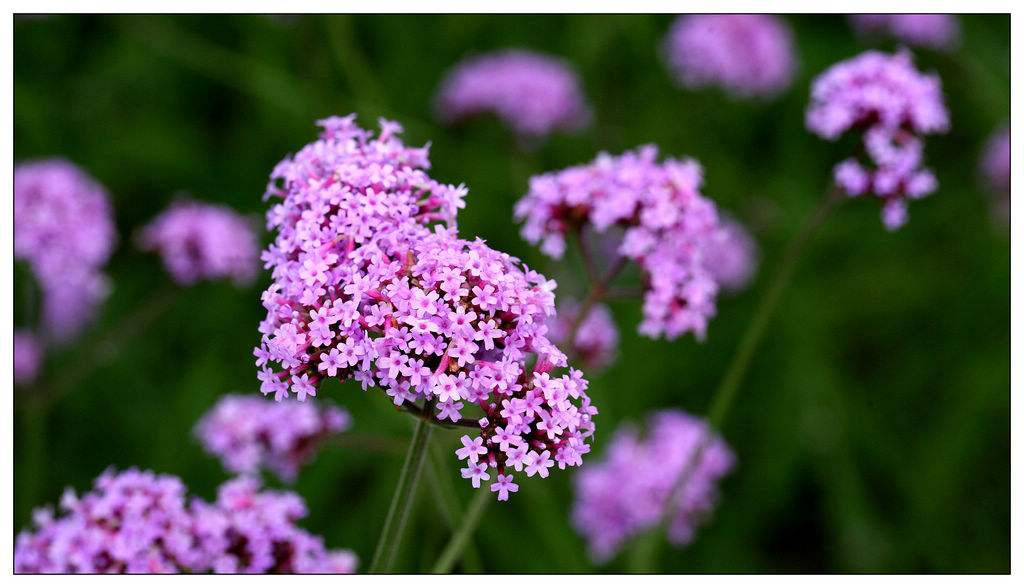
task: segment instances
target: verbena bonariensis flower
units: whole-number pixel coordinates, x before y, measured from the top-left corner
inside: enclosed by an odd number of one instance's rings
[[[398,126],[386,122],[378,139],[355,126],[351,117],[330,122],[323,138],[280,166],[274,176],[288,178],[282,188],[271,187],[286,200],[269,211],[270,226],[279,230],[276,241],[264,255],[275,279],[262,298],[268,313],[260,328],[264,338],[255,352],[262,392],[281,400],[294,392],[300,401],[315,394],[323,379],[356,379],[364,388],[381,387],[395,403],[433,420],[464,424],[462,410],[475,404],[485,415],[468,423],[479,431],[457,455],[469,463],[463,474],[477,487],[496,473],[491,488],[503,500],[518,487],[512,481],[511,469],[546,478],[549,467],[577,465],[588,450],[595,410],[585,392],[588,383],[576,369],[560,377],[549,374],[555,368],[567,367],[566,357],[546,338],[546,318],[554,313],[554,283],[520,265],[517,259],[489,248],[483,242],[458,239],[452,226],[466,190],[433,182],[423,171],[428,165],[425,149],[407,149],[394,135]]]
[[[615,226],[625,230],[618,250],[619,254],[638,263],[645,273],[644,318],[638,330],[646,336],[673,339],[688,332],[703,338],[709,319],[715,314],[715,299],[718,287],[707,265],[707,251],[721,229],[715,205],[701,194],[702,172],[696,161],[668,159],[659,164],[657,147],[645,146],[617,157],[602,153],[591,163],[533,177],[530,181],[529,192],[516,204],[515,217],[524,222],[521,234],[528,242],[541,244],[541,251],[558,259],[564,254],[566,235],[592,227],[598,233],[605,233]]]
[[[352,420],[347,412],[335,406],[293,402],[269,403],[257,396],[239,395],[226,395],[197,424],[195,433],[210,454],[217,455],[228,470],[241,474],[257,474],[262,466],[269,469],[286,481],[294,480],[300,467],[312,459],[320,444],[333,435],[349,429]]]
[[[894,231],[907,221],[907,200],[923,198],[935,190],[938,184],[933,172],[922,167],[923,153],[922,135],[945,132],[950,126],[938,76],[921,74],[915,69],[909,52],[901,51],[894,54],[869,51],[832,66],[814,81],[806,117],[808,129],[826,139],[834,140],[847,131],[862,132],[866,164],[854,157],[841,162],[835,169],[835,183],[850,196],[870,194],[883,200],[882,218],[886,227]]]
[[[1010,207],[1010,135],[1009,128],[1005,128],[998,131],[988,140],[980,163],[981,171],[997,198],[993,212],[1004,221],[1009,221]]]
[[[94,315],[98,305],[108,294],[107,280],[102,271],[116,243],[116,234],[112,210],[105,189],[76,166],[60,158],[22,163],[16,166],[14,176],[15,258],[27,261],[39,283],[42,294],[42,336],[59,342],[66,341],[79,333]]]
[[[590,113],[577,76],[566,62],[553,57],[524,50],[508,50],[500,52],[472,57],[454,67],[445,77],[435,101],[435,109],[439,118],[448,124],[484,113],[493,113],[521,137],[528,139],[542,137],[559,130],[571,131],[580,129],[589,122]]]
[[[42,360],[42,351],[39,341],[30,331],[22,330],[15,330],[13,341],[13,378],[15,384],[28,384],[35,380]]]
[[[737,292],[745,288],[750,283],[757,271],[759,254],[756,241],[741,223],[723,214],[721,218],[721,229],[715,237],[713,246],[708,248],[707,257],[707,266],[722,289],[731,292]]]
[[[775,16],[752,14],[682,15],[673,24],[665,41],[664,50],[668,64],[679,84],[687,88],[718,86],[736,97],[774,96],[790,85],[795,67],[795,62],[790,31],[783,20]]]
[[[79,497],[69,489],[61,500],[61,513],[56,517],[51,509],[37,509],[34,518],[36,530],[19,533],[14,554],[15,573],[180,573],[289,572],[302,573],[354,571],[355,557],[349,551],[326,552],[321,540],[296,527],[295,522],[306,514],[302,499],[291,493],[258,491],[258,482],[245,478],[227,482],[220,488],[218,501],[211,505],[198,500],[188,501],[183,483],[176,477],[131,469],[120,473],[110,469],[97,479],[92,490]]]
[[[296,522],[308,515],[304,500],[294,493],[268,490],[260,491],[259,482],[253,477],[243,477],[224,483],[218,491],[217,501],[212,505],[196,499],[191,506],[191,513],[194,519],[193,528],[199,550],[206,555],[210,571],[217,573],[353,573],[358,560],[352,552],[345,550],[330,552],[325,549],[322,539],[296,526]]]
[[[617,430],[604,461],[589,464],[579,472],[574,481],[576,497],[571,514],[575,528],[586,537],[592,559],[599,562],[609,560],[628,539],[659,524],[673,488],[708,430],[704,421],[678,410],[664,410],[650,415],[644,435],[628,425]],[[675,545],[686,545],[692,540],[697,529],[710,514],[718,499],[718,481],[732,469],[735,459],[725,442],[716,436],[707,447],[678,497],[673,516],[668,523],[668,538]]]
[[[567,340],[572,330],[579,318],[580,306],[577,301],[567,300],[559,305],[557,314],[548,320],[550,340],[565,349],[572,358],[578,360],[591,371],[601,370],[613,363],[617,355],[618,343],[618,331],[611,312],[607,306],[602,304],[593,305],[577,327],[574,341]]]
[[[955,16],[947,14],[861,14],[850,16],[851,23],[860,34],[886,34],[910,45],[926,47],[934,49],[951,49],[958,43],[960,33],[958,20]]]
[[[159,252],[169,273],[176,283],[187,286],[202,280],[231,279],[238,285],[245,285],[252,282],[258,270],[259,248],[254,228],[248,219],[227,207],[180,199],[171,205],[138,234],[138,244],[142,250]]]

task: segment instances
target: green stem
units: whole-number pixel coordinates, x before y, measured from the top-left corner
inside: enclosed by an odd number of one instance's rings
[[[455,532],[431,572],[441,574],[449,573],[468,543],[486,508],[494,499],[490,492],[480,489],[476,494],[469,506],[459,529]]]
[[[447,464],[441,448],[437,443],[433,443],[430,452],[430,467],[427,474],[436,496],[438,508],[451,533],[457,532],[460,522],[465,519],[457,498],[457,493],[446,466]],[[475,573],[482,570],[479,555],[471,539],[465,546],[462,564],[462,571],[470,573]]]
[[[417,419],[417,423],[396,488],[395,492],[386,517],[380,538],[376,547],[369,569],[370,573],[390,572],[399,549],[413,501],[414,495],[427,453],[431,430],[431,426],[426,419]]]
[[[807,245],[842,197],[837,191],[833,190],[821,201],[786,247],[783,257],[772,278],[767,293],[761,300],[750,323],[726,370],[724,377],[712,395],[707,418],[707,427],[701,439],[687,460],[667,497],[658,525],[637,542],[631,562],[634,572],[650,571],[657,557],[662,538],[675,515],[680,496],[699,464],[705,451],[715,439],[715,432],[722,427],[733,405],[740,386],[750,366],[753,357],[769,325],[783,293],[790,281],[800,258]]]

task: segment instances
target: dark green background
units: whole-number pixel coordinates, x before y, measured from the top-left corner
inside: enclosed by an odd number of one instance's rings
[[[273,164],[315,137],[314,119],[356,111],[367,126],[382,114],[403,122],[409,143],[432,142],[433,176],[472,189],[459,226],[464,236],[479,235],[560,280],[560,294],[581,294],[573,257],[560,267],[521,240],[510,213],[530,174],[587,161],[601,148],[616,152],[652,141],[667,154],[696,156],[706,167],[706,193],[753,228],[765,254],[759,279],[743,295],[722,298],[707,340],[652,341],[635,335],[639,302],[614,304],[623,339],[618,364],[591,380],[591,394],[601,411],[594,453],[601,456],[617,424],[672,405],[702,414],[784,244],[827,187],[831,166],[851,149],[851,143],[828,144],[804,131],[803,118],[810,79],[829,65],[866,49],[842,17],[786,17],[794,29],[800,69],[790,89],[773,102],[733,102],[716,91],[688,92],[674,87],[657,53],[671,16],[468,16],[270,17],[254,16],[15,18],[15,158],[66,155],[110,188],[122,243],[108,266],[114,289],[97,322],[78,342],[47,357],[46,377],[66,371],[143,301],[170,286],[156,258],[133,250],[131,233],[164,208],[178,189],[259,216],[266,208],[260,197]],[[935,195],[912,205],[909,225],[895,234],[882,229],[875,202],[849,201],[830,219],[801,266],[745,382],[724,433],[739,457],[738,469],[723,482],[720,508],[689,549],[663,552],[661,570],[694,571],[1009,571],[1009,244],[1007,227],[993,224],[976,164],[983,141],[1009,117],[1009,18],[1002,16],[962,16],[963,43],[954,53],[915,51],[920,67],[940,73],[953,122],[950,134],[927,139],[927,156],[942,185]],[[190,435],[193,424],[223,393],[256,389],[251,350],[256,342],[264,275],[248,290],[217,282],[191,288],[108,363],[85,378],[43,418],[26,411],[19,395],[15,437],[16,527],[26,525],[32,505],[55,501],[66,484],[84,490],[105,467],[135,465],[181,476],[194,492],[209,498],[226,475]],[[432,121],[431,99],[445,70],[467,54],[512,46],[526,47],[563,56],[577,68],[595,112],[592,128],[577,136],[558,136],[526,155],[497,121],[484,119],[452,131]],[[394,486],[411,423],[379,392],[334,385],[322,393],[352,410],[357,434],[396,438],[380,448],[331,447],[304,469],[295,487],[311,507],[304,526],[325,536],[329,546],[352,547],[367,564]],[[592,570],[568,519],[572,473],[558,471],[549,480],[520,480],[523,490],[507,504],[491,505],[477,535],[478,564],[492,572]],[[439,498],[425,482],[399,564],[403,570],[424,569],[433,562],[448,535]],[[444,471],[463,505],[471,497],[451,455]],[[24,271],[15,279],[19,299],[28,289]],[[16,321],[30,321],[25,303],[18,303]],[[602,569],[624,569],[625,557]]]

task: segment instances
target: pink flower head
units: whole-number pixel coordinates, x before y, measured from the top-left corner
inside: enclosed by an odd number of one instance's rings
[[[618,331],[611,312],[607,305],[597,304],[592,307],[578,327],[574,341],[566,341],[574,324],[579,320],[579,304],[571,299],[560,304],[557,315],[550,318],[548,322],[550,339],[556,344],[566,348],[571,355],[592,371],[597,371],[605,368],[615,361],[618,348]]]
[[[616,157],[602,153],[592,163],[534,177],[530,180],[530,191],[516,204],[515,217],[524,222],[521,234],[528,242],[540,244],[542,252],[559,259],[564,252],[566,236],[571,232],[592,229],[598,233],[614,233],[613,226],[624,231],[617,253],[635,262],[645,271],[644,317],[639,329],[643,335],[673,339],[688,332],[703,338],[709,320],[714,314],[718,286],[707,266],[707,252],[720,228],[716,206],[701,194],[702,170],[696,161],[668,159],[659,163],[657,147],[645,146]]]
[[[885,34],[909,45],[942,50],[952,49],[958,44],[960,33],[959,23],[956,16],[948,14],[857,14],[849,17],[854,28],[862,35],[872,35]]]
[[[19,385],[32,383],[37,376],[42,359],[43,351],[39,341],[31,332],[17,329],[14,333],[13,345],[14,357],[13,374],[14,382]]]
[[[108,293],[107,279],[101,270],[109,259],[117,239],[112,210],[105,189],[73,164],[59,158],[22,163],[16,166],[14,176],[14,259],[27,261],[42,290],[42,336],[62,342],[76,336],[94,316],[97,308]]]
[[[949,125],[948,114],[942,98],[941,83],[937,76],[920,74],[914,67],[909,52],[903,51],[891,55],[875,51],[868,51],[856,57],[832,66],[814,81],[806,117],[807,126],[814,133],[831,141],[850,130],[862,133],[866,164],[854,157],[843,161],[835,169],[835,184],[850,196],[873,195],[883,200],[883,223],[891,230],[898,229],[906,220],[907,200],[923,198],[935,190],[938,184],[932,171],[923,167],[923,135],[947,131]]]
[[[776,16],[755,14],[706,14],[681,16],[673,24],[665,41],[664,49],[668,63],[679,84],[687,88],[718,86],[736,97],[774,96],[790,85],[795,67],[795,62],[790,31],[784,21]]]
[[[158,252],[174,281],[187,286],[203,280],[230,279],[240,286],[251,283],[258,270],[259,250],[255,231],[249,220],[227,207],[180,199],[171,205],[139,233],[138,242],[141,249]]]
[[[481,240],[469,241],[458,238],[452,225],[466,189],[437,184],[422,171],[428,165],[423,150],[408,150],[397,141],[388,125],[376,140],[348,119],[333,119],[317,148],[300,151],[280,177],[296,176],[279,188],[286,202],[274,206],[268,216],[279,234],[265,256],[275,279],[262,297],[268,316],[261,324],[262,342],[255,352],[257,363],[267,365],[260,374],[263,391],[280,399],[288,396],[288,382],[300,398],[326,378],[354,379],[366,387],[381,387],[395,404],[426,412],[429,419],[459,422],[463,406],[476,405],[486,417],[479,421],[480,444],[469,461],[505,474],[505,454],[492,438],[496,427],[514,427],[524,443],[553,452],[564,450],[563,464],[578,465],[593,431],[586,381],[576,369],[560,377],[548,377],[551,370],[568,367],[565,356],[547,340],[545,321],[554,311],[554,283],[524,267],[515,258],[490,248]],[[540,427],[542,409],[557,435]],[[488,478],[472,469],[476,485]],[[505,411],[506,404],[530,409]],[[306,167],[294,162],[310,158]],[[295,205],[288,213],[277,210]],[[536,380],[535,372],[549,379]]]
[[[1009,128],[1004,128],[994,133],[987,143],[980,164],[981,170],[991,189],[996,193],[997,199],[995,207],[996,215],[1006,221],[1009,221],[1010,205],[1010,135]]]
[[[131,469],[118,473],[110,469],[97,479],[92,490],[80,497],[69,489],[62,498],[59,518],[49,508],[36,511],[34,531],[24,531],[17,536],[14,558],[15,573],[345,573],[354,571],[356,560],[349,551],[327,552],[321,540],[294,525],[306,514],[303,500],[293,493],[267,491],[261,492],[255,479],[243,478],[222,484],[215,505],[196,499],[189,503],[183,483],[176,477]]]
[[[197,424],[195,433],[208,452],[220,458],[225,468],[238,474],[256,474],[264,467],[274,472],[284,480],[294,481],[300,467],[311,460],[320,446],[328,437],[347,430],[351,424],[351,418],[346,411],[333,406],[292,401],[270,402],[257,396],[239,395],[226,395]]]
[[[435,108],[439,118],[449,124],[487,112],[493,113],[520,136],[527,139],[543,137],[557,130],[574,131],[586,125],[591,117],[578,78],[568,64],[559,59],[526,50],[507,50],[502,52],[472,57],[455,66],[447,75],[437,95]]]
[[[604,460],[583,469],[574,480],[576,498],[571,515],[574,526],[587,540],[591,557],[599,563],[611,559],[626,540],[658,525],[673,487],[708,430],[705,422],[679,410],[664,410],[649,416],[646,435],[627,425],[616,432]],[[725,442],[716,436],[703,453],[699,462],[679,496],[668,531],[669,540],[676,545],[686,545],[691,541],[698,527],[709,516],[717,501],[719,480],[732,469],[735,459]]]
[[[723,290],[734,292],[742,290],[750,283],[757,271],[759,254],[757,243],[744,226],[729,216],[721,215],[721,228],[708,252],[708,267]]]

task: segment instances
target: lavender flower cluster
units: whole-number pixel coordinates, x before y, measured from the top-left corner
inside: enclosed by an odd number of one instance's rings
[[[226,469],[239,474],[257,474],[261,468],[269,469],[286,481],[294,481],[300,467],[312,459],[320,444],[333,435],[347,430],[351,424],[351,417],[345,410],[332,406],[293,402],[269,403],[259,397],[244,395],[225,395],[198,423],[194,432],[209,453],[219,457]]]
[[[718,86],[735,97],[771,97],[783,91],[791,82],[795,68],[795,61],[790,30],[782,20],[774,16],[759,14],[708,14],[680,16],[673,24],[664,43],[664,50],[668,64],[680,85],[687,88]]]
[[[706,264],[720,287],[727,292],[737,292],[749,285],[757,271],[759,255],[757,243],[749,232],[742,224],[730,217],[723,214],[720,219],[721,229],[715,237],[713,245],[708,248]]]
[[[855,158],[845,160],[835,167],[835,183],[850,196],[873,194],[883,201],[882,217],[884,225],[892,231],[900,227],[907,221],[907,201],[925,197],[937,188],[937,180],[931,171],[923,167],[923,142],[920,135],[944,132],[949,128],[948,114],[943,101],[940,81],[937,76],[921,74],[914,68],[910,54],[904,50],[892,55],[875,51],[870,51],[832,66],[814,81],[806,118],[808,129],[826,139],[834,140],[847,131],[862,132],[867,165]]]
[[[590,308],[585,317],[580,318],[580,305],[576,301],[567,300],[559,305],[557,314],[548,320],[549,338],[556,344],[566,349],[572,358],[578,360],[591,371],[599,371],[609,366],[616,359],[619,335],[610,309],[605,304],[595,304]],[[575,326],[575,335],[573,340],[569,340]]]
[[[407,148],[397,137],[398,125],[384,121],[376,138],[356,125],[352,116],[325,120],[322,138],[278,165],[267,194],[284,199],[268,212],[268,225],[279,233],[264,257],[275,279],[262,297],[268,315],[261,324],[262,342],[255,350],[262,392],[281,400],[293,391],[300,400],[316,395],[318,385],[327,378],[356,379],[364,388],[381,387],[395,404],[426,413],[427,418],[460,422],[466,403],[475,405],[485,413],[476,423],[481,433],[457,454],[470,466],[462,472],[477,487],[494,471],[497,477],[491,487],[502,498],[515,489],[509,469],[547,476],[547,467],[578,465],[588,450],[595,411],[585,393],[587,382],[576,369],[560,377],[550,377],[551,369],[567,366],[566,357],[546,337],[545,319],[554,313],[554,283],[520,265],[514,257],[492,250],[483,242],[458,239],[453,225],[466,188],[439,184],[427,176],[426,150]],[[537,358],[529,370],[525,365],[529,357]]]
[[[216,504],[208,504],[199,499],[187,500],[184,484],[176,477],[131,469],[119,473],[109,470],[96,479],[93,490],[79,497],[69,489],[61,500],[61,513],[57,517],[51,509],[39,509],[34,516],[36,530],[21,532],[17,539],[14,557],[15,573],[178,573],[182,572],[217,573],[333,573],[354,572],[356,561],[353,553],[345,551],[327,552],[321,540],[294,525],[307,514],[300,497],[288,492],[260,491],[257,481],[244,477],[222,485]]]
[[[958,42],[960,33],[959,22],[955,16],[947,14],[858,14],[849,17],[854,28],[862,35],[874,35],[883,34],[893,37],[906,44],[942,50],[952,49]]]
[[[14,207],[14,259],[25,260],[33,271],[42,292],[42,339],[64,342],[77,335],[92,318],[98,305],[107,296],[108,284],[102,270],[111,254],[117,239],[112,210],[105,189],[72,163],[57,158],[23,163],[15,166],[13,191]]]
[[[601,234],[616,226],[626,229],[617,253],[638,263],[645,272],[644,317],[639,329],[643,335],[673,339],[688,332],[703,338],[709,320],[714,314],[718,286],[707,266],[707,252],[721,229],[715,205],[701,194],[702,170],[696,161],[668,159],[659,164],[657,147],[645,146],[617,157],[602,153],[592,163],[534,177],[530,181],[529,191],[515,206],[515,217],[524,222],[521,234],[528,242],[541,244],[541,250],[551,257],[560,258],[565,251],[566,235],[583,230],[587,224]]]
[[[239,285],[251,284],[258,270],[259,249],[254,229],[246,218],[227,207],[180,199],[163,212],[138,234],[138,244],[142,250],[159,252],[168,272],[176,283],[187,286],[203,280],[230,279]]]
[[[29,330],[18,330],[14,331],[13,342],[13,375],[14,383],[18,385],[30,384],[34,381],[38,373],[42,360],[43,351],[37,338]]]
[[[575,479],[576,500],[572,512],[573,525],[587,540],[591,556],[597,563],[609,560],[629,538],[657,525],[663,515],[670,493],[708,431],[706,422],[678,410],[665,410],[650,415],[646,433],[642,435],[634,428],[626,426],[617,430],[604,461],[588,464]],[[697,528],[709,516],[717,501],[718,481],[732,469],[735,459],[725,442],[716,436],[704,451],[678,497],[674,513],[667,530],[669,539],[675,545],[685,545],[691,541]]]
[[[436,98],[435,109],[439,118],[449,124],[484,113],[493,113],[523,139],[538,139],[558,130],[573,131],[582,128],[589,122],[590,113],[577,76],[565,62],[556,58],[525,50],[507,50],[500,52],[472,57],[455,66],[446,76]]]

